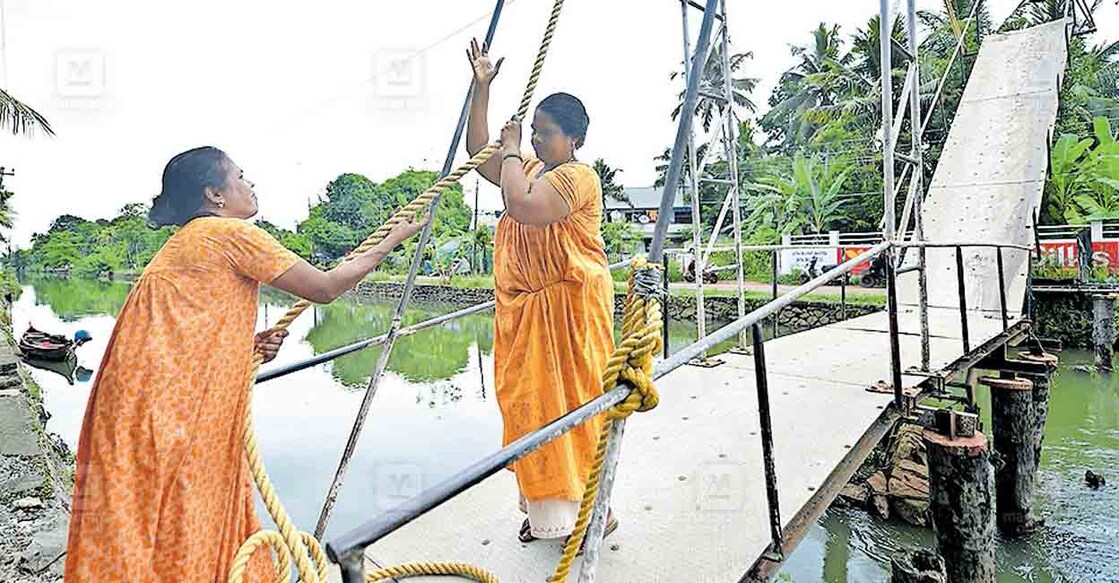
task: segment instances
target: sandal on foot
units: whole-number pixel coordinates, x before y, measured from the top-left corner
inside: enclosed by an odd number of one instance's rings
[[[533,536],[531,532],[531,527],[528,519],[526,518],[523,523],[521,527],[519,532],[518,539],[523,543],[529,543],[538,540],[537,537]]]
[[[608,515],[605,530],[603,536],[603,540],[618,528],[619,524],[618,520],[616,519],[611,511]],[[586,536],[584,538],[576,555],[577,556],[581,556],[585,550]]]

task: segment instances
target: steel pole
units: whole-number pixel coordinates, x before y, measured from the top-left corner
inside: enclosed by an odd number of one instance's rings
[[[670,355],[670,330],[669,332],[670,319],[669,310],[671,301],[668,262],[667,255],[663,263],[664,265],[662,285],[663,299],[661,303],[662,311],[662,340],[663,358],[667,359]]]
[[[703,273],[705,269],[705,259],[702,250],[702,232],[701,209],[699,201],[699,189],[695,148],[694,131],[689,123],[687,135],[687,153],[688,157],[690,198],[694,263],[694,287],[696,306],[696,318],[697,340],[703,339],[706,335],[705,301],[703,286]],[[690,85],[694,70],[700,72],[695,75],[696,79],[700,78],[705,67],[705,61],[699,61],[695,68],[689,64],[690,54],[690,36],[688,20],[688,4],[681,2],[682,35],[683,41],[685,84]],[[694,108],[681,109],[680,118],[694,116]],[[706,357],[706,352],[697,357],[702,360]],[[701,55],[697,47],[696,56]],[[713,239],[718,233],[712,233]]]
[[[369,381],[341,459],[324,502],[315,530],[315,537],[321,540],[348,469],[349,461],[354,452],[371,404],[392,352],[397,334],[401,326],[404,313],[409,303],[422,258],[423,250],[428,243],[435,222],[433,218],[424,227],[420,235],[401,297],[397,304],[391,324],[373,373]],[[447,176],[453,168],[454,159],[466,123],[473,94],[472,80],[465,95],[458,121],[442,168],[441,177]],[[504,4],[504,0],[496,0],[484,41],[486,45],[491,45]],[[437,210],[442,196],[436,196],[431,202],[428,213],[433,217]]]
[[[889,0],[880,0],[880,48],[883,163],[884,232],[885,242],[894,242],[895,226],[894,174],[894,147],[892,139],[892,110],[893,106],[891,72],[892,68],[891,50],[892,28],[892,19]],[[898,313],[896,292],[895,255],[892,248],[886,250],[887,256],[886,265],[888,318],[890,334],[890,370],[894,385],[895,401],[900,410],[901,403],[900,354],[898,334]]]
[[[959,309],[961,320],[961,332],[963,347],[963,352],[965,356],[970,354],[969,330],[967,312],[966,289],[962,248],[957,246],[955,250]]]
[[[739,169],[738,164],[737,131],[734,112],[734,91],[731,81],[732,73],[729,58],[730,51],[729,42],[729,24],[726,11],[726,0],[721,3],[722,28],[720,38],[722,53],[721,63],[726,105],[724,140],[730,181],[729,189],[732,194],[732,209],[733,237],[736,261],[736,290],[738,317],[742,318],[745,314],[745,295],[744,262],[742,244],[742,235]],[[739,335],[739,346],[745,348],[749,339],[747,332],[744,328]]]
[[[605,509],[609,507],[620,447],[620,442],[625,426],[625,419],[619,419],[611,422],[603,468],[594,509],[584,544],[586,553],[579,580],[583,583],[588,583],[594,580],[598,554],[596,549],[601,545],[607,513]],[[698,95],[698,74],[688,74],[684,105],[682,109],[660,209],[649,256],[651,262],[658,263],[662,262],[664,245],[672,202],[679,179],[679,173],[682,161],[680,155],[686,139],[690,137],[690,130]],[[690,72],[702,71],[710,41],[711,31],[719,0],[707,0],[691,66],[686,70]],[[682,15],[686,28],[687,18],[687,5],[682,2]],[[697,268],[697,281],[702,277]],[[699,249],[697,244],[695,251],[698,259]],[[594,546],[594,560],[590,553]],[[685,44],[689,40],[685,33]]]
[[[778,251],[774,249],[771,253],[771,276],[772,280],[771,284],[772,288],[772,299],[775,300],[778,298]],[[775,312],[773,316],[772,325],[773,338],[778,338],[778,326],[779,312]]]
[[[881,81],[881,107],[882,119],[881,124],[883,151],[884,236],[886,241],[893,241],[895,231],[894,184],[894,145],[891,137],[892,131],[893,103],[891,75],[892,61],[891,57],[892,19],[889,0],[880,0],[880,55]]]
[[[914,238],[919,242],[924,242],[922,207],[924,194],[923,183],[923,145],[920,91],[920,68],[918,64],[918,46],[915,0],[907,0],[907,38],[910,52],[913,57],[909,91],[910,109],[911,156],[916,160],[911,180],[915,181],[913,206],[914,222]],[[927,274],[927,250],[923,247],[918,249],[918,291],[921,344],[921,371],[929,372],[930,367],[931,353],[929,335]]]
[[[753,353],[761,435],[764,471],[771,536],[772,552],[782,561],[782,542],[783,538],[780,514],[779,494],[773,450],[773,437],[764,346],[760,326],[756,324],[753,327]]]
[[[653,238],[649,254],[650,261],[659,263],[662,258],[664,243],[672,213],[675,193],[679,186],[683,157],[694,115],[688,112],[694,112],[698,98],[698,76],[688,76],[687,87],[671,155]],[[701,69],[710,44],[711,29],[714,21],[713,10],[719,0],[708,0],[705,4],[704,16],[689,70]]]
[[[1003,332],[1007,330],[1009,326],[1007,311],[1006,286],[1005,282],[1003,250],[1000,246],[997,250],[997,264],[1001,320]]]

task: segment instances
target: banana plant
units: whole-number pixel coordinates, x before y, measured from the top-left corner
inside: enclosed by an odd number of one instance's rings
[[[844,216],[840,192],[850,173],[850,169],[843,164],[833,164],[829,160],[797,154],[794,158],[791,173],[779,172],[763,176],[748,186],[753,195],[747,204],[751,210],[746,222],[751,232],[765,225],[771,225],[776,231],[778,236],[808,230],[814,233],[822,232]]]
[[[1062,135],[1054,145],[1051,157],[1050,204],[1065,221],[1076,224],[1108,218],[1119,218],[1119,143],[1115,139],[1108,118],[1098,117],[1093,120],[1093,138],[1080,139],[1076,136],[1069,134]]]

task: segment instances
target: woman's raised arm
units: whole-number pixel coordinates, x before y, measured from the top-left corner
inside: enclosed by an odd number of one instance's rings
[[[479,46],[477,39],[472,39],[470,48],[466,50],[474,75],[473,92],[467,126],[466,148],[469,154],[473,157],[489,143],[488,119],[489,94],[490,84],[499,72],[503,58],[492,65],[487,53],[488,47],[484,45]],[[501,155],[495,155],[476,169],[485,179],[495,185],[500,186],[501,166]]]

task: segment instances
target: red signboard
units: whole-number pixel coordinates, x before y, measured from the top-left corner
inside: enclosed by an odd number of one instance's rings
[[[1106,240],[1104,241],[1094,241],[1092,244],[1093,253],[1092,264],[1096,266],[1104,266],[1111,270],[1119,269],[1119,241],[1113,240]]]
[[[1044,261],[1067,267],[1077,267],[1079,263],[1079,254],[1078,243],[1074,240],[1052,240],[1041,243],[1042,256]],[[1107,267],[1113,269],[1119,268],[1119,241],[1115,240],[1092,241],[1092,250],[1091,265]]]
[[[837,257],[837,264],[841,264],[857,257],[861,254],[869,250],[869,246],[865,247],[839,247],[836,249]],[[869,261],[862,261],[850,272],[854,274],[860,274],[865,271],[869,266]]]

